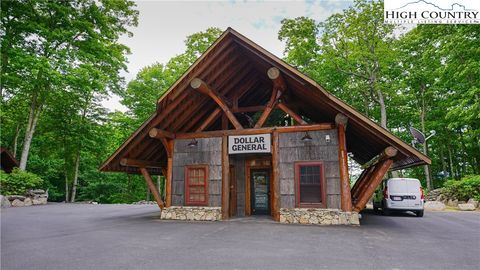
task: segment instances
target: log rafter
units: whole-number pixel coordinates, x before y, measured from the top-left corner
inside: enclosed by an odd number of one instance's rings
[[[189,119],[190,114],[185,114],[186,111],[191,112],[200,112],[200,114],[208,112],[210,107],[209,102],[209,97],[204,95],[200,95],[201,100],[197,99],[193,99],[188,103],[183,106],[178,110],[178,114],[169,117],[164,125],[171,127],[172,130],[179,130],[188,131],[196,122],[188,120],[188,124],[186,126],[185,123],[186,119]],[[229,93],[225,89],[227,84],[231,85],[235,84],[243,78],[243,76],[247,76],[251,73],[248,68],[248,62],[239,60],[235,67],[225,71],[220,78],[220,73],[215,73],[215,76],[211,78],[210,82],[215,82],[216,88],[222,90],[221,94]],[[229,80],[234,71],[238,69],[243,70],[239,75],[232,80]],[[205,115],[201,116],[197,114],[198,117],[197,120]]]
[[[208,86],[205,82],[198,78],[196,78],[191,81],[190,86],[194,89],[204,94],[209,96],[216,102],[226,115],[230,121],[234,126],[237,129],[243,129],[242,125],[240,123],[232,112],[231,112],[229,107],[226,102],[220,95],[218,92]]]
[[[120,161],[120,165],[130,167],[135,167],[154,168],[162,168],[162,164],[159,162],[155,161],[143,160],[127,158],[122,158]]]
[[[220,116],[222,111],[221,108],[216,108],[208,117],[196,131],[196,132],[200,132],[207,128]]]

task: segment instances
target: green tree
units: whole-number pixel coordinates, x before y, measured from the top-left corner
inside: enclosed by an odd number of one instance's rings
[[[96,83],[96,91],[121,91],[122,78],[118,75],[120,70],[125,68],[125,54],[129,52],[127,47],[118,43],[119,35],[128,34],[127,27],[136,25],[138,13],[134,8],[135,4],[131,1],[91,1],[2,1],[1,5],[2,65],[1,84],[2,102],[11,96],[20,95],[24,97],[28,108],[28,117],[25,124],[23,146],[20,162],[20,169],[25,170],[33,137],[42,112],[55,101],[53,93],[61,91],[75,91],[75,86],[78,82],[76,75],[86,72],[97,75],[94,79],[100,79],[100,83]],[[83,76],[86,84],[92,83],[90,76]]]
[[[217,28],[209,28],[203,31],[189,35],[185,41],[186,48],[185,52],[172,58],[165,64],[156,63],[152,65],[145,67],[137,74],[135,79],[129,82],[126,90],[122,97],[122,104],[128,108],[130,113],[135,119],[136,125],[138,125],[148,118],[155,110],[156,102],[166,91],[195,61],[223,32]]]

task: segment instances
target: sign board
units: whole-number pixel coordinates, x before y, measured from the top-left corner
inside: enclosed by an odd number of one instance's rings
[[[229,154],[233,154],[256,153],[271,153],[271,134],[259,134],[257,135],[247,135],[229,136],[228,138]]]

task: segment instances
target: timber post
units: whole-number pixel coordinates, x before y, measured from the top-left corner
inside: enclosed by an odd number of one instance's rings
[[[230,168],[229,164],[228,145],[228,137],[223,135],[222,140],[222,186],[221,207],[222,219],[225,219],[224,220],[229,218],[229,207],[230,203],[229,202],[230,188],[229,177],[230,179],[229,172]]]
[[[166,181],[165,188],[166,206],[167,208],[171,206],[172,204],[172,190],[173,170],[173,158],[174,144],[174,140],[169,140],[168,142],[167,155],[167,174],[165,179]]]
[[[336,114],[335,121],[337,125],[338,133],[338,143],[339,147],[338,151],[339,159],[340,177],[341,205],[341,209],[347,212],[351,212],[352,208],[352,202],[350,182],[348,168],[348,161],[346,145],[346,138],[345,131],[348,119],[345,115],[341,114]]]
[[[280,221],[280,211],[279,207],[280,207],[280,186],[279,163],[279,139],[278,132],[274,131],[272,134],[272,188],[273,192],[272,201],[272,216],[275,221]]]

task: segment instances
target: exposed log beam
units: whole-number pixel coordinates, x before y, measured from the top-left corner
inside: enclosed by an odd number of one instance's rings
[[[373,171],[375,167],[375,165],[374,165],[362,171],[361,175],[359,177],[351,190],[352,201],[354,205],[358,201],[357,199],[361,190],[363,190],[363,188],[366,184],[368,178],[369,179],[371,174]]]
[[[369,199],[373,194],[387,172],[393,163],[393,160],[389,158],[389,159],[384,160],[377,164],[372,174],[370,179],[365,179],[369,181],[365,188],[365,189],[360,192],[358,199],[353,208],[354,211],[359,212],[364,208],[367,203]]]
[[[172,130],[179,130],[185,123],[185,119],[189,119],[192,117],[190,113],[185,114],[185,112],[195,112],[200,110],[209,99],[207,96],[201,96],[202,99],[189,99],[189,102],[184,102],[177,106],[175,110],[163,120],[163,126],[168,127]],[[247,74],[249,71],[248,67],[249,63],[239,57],[229,57],[224,64],[212,67],[218,71],[209,76],[209,80],[217,82],[218,89],[224,90],[226,83],[233,84],[236,79],[230,79],[231,74],[234,74],[234,70],[242,70],[241,74]],[[191,91],[183,91],[181,95],[173,101],[175,102],[178,99],[185,101],[188,95],[192,95]],[[152,126],[155,126],[159,123],[156,123]],[[227,92],[224,91],[223,94]],[[170,107],[165,108],[169,109]],[[237,73],[237,75],[241,75]]]
[[[285,81],[279,69],[275,67],[271,67],[273,68],[268,69],[267,74],[268,76],[273,82],[274,89],[276,89],[283,92],[287,89]]]
[[[220,108],[216,108],[208,117],[196,131],[196,132],[200,132],[207,128],[220,116],[222,111]]]
[[[224,112],[227,116],[230,121],[234,126],[237,129],[243,129],[242,125],[239,123],[235,116],[230,110],[224,99],[220,97],[220,96],[217,92],[212,89],[204,82],[200,79],[196,78],[192,80],[190,84],[192,88],[211,97],[220,107]]]
[[[304,120],[296,113],[283,103],[279,102],[277,105],[277,107],[293,118],[295,121],[301,125],[307,125],[308,123]]]
[[[162,167],[161,163],[154,161],[142,160],[127,158],[122,158],[120,161],[120,165],[130,167],[135,167],[154,168],[162,168]]]
[[[222,113],[221,122],[221,129],[223,130],[227,130],[229,129],[228,120],[228,119],[225,113],[223,115]]]
[[[234,135],[251,135],[269,133],[276,131],[279,133],[298,132],[312,131],[321,130],[330,130],[335,128],[335,124],[331,123],[322,123],[320,124],[316,124],[300,126],[292,126],[272,127],[268,127],[255,129],[255,128],[250,129],[234,130],[223,130],[209,131],[190,133],[176,133],[175,135],[176,139],[188,139],[199,138],[218,137]]]
[[[261,128],[264,124],[273,110],[283,92],[286,90],[286,85],[284,80],[278,68],[272,67],[267,72],[268,77],[273,81],[273,85],[271,97],[267,104],[265,109],[259,118],[256,124],[255,123],[255,128]]]
[[[268,104],[265,108],[265,109],[259,118],[257,122],[254,127],[255,128],[261,128],[264,124],[268,118],[268,117],[271,113],[274,108],[274,104]]]
[[[163,209],[164,205],[163,201],[161,199],[159,192],[157,188],[153,182],[149,173],[147,169],[143,167],[140,167],[140,170],[146,182],[149,189],[153,195],[156,202],[160,209]]]
[[[237,88],[242,89],[245,87],[251,87],[248,85],[244,85],[242,84],[246,79],[255,76],[249,70],[249,69],[245,67],[241,68],[242,67],[235,67],[239,69],[247,71],[249,72],[242,71],[241,73],[237,73],[235,77],[232,80],[222,79],[218,85],[218,89],[222,89],[222,94],[229,93],[230,91],[229,89],[235,89]],[[207,103],[208,99],[204,101],[192,104],[189,108],[189,110],[199,112],[194,119],[201,119],[206,115],[201,112],[207,112],[219,105],[215,105],[215,107],[211,106],[211,103]],[[189,120],[185,126],[180,129],[185,132],[189,131],[192,126],[194,126],[197,121]],[[176,121],[181,125],[184,121]],[[255,81],[253,78],[247,81]],[[178,130],[178,127],[174,127],[175,130]],[[225,78],[228,75],[223,74]],[[195,105],[201,105],[199,107]],[[225,87],[230,86],[229,88]],[[233,112],[233,109],[230,110]]]
[[[398,151],[397,149],[391,146],[390,146],[386,148],[382,152],[373,158],[369,161],[362,165],[362,169],[364,169],[376,164],[386,159],[395,157],[397,155]]]
[[[156,128],[151,128],[149,132],[149,136],[152,138],[160,139],[163,138],[174,139],[175,137],[173,133],[168,131],[163,130]]]

